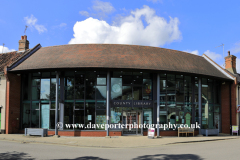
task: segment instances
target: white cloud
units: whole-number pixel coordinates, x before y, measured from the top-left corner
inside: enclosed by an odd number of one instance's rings
[[[37,18],[32,15],[30,17],[26,16],[28,17],[24,17],[24,19],[27,25],[31,27],[36,29],[39,33],[40,34],[48,30],[43,26],[45,25],[41,25],[37,24],[37,20],[38,22]]]
[[[100,11],[106,13],[110,13],[114,11],[115,10],[111,3],[109,2],[105,2],[97,0],[96,0],[92,2],[94,3],[93,4],[92,8],[96,11]]]
[[[66,27],[68,25],[66,23],[62,23],[58,26],[61,27]]]
[[[208,50],[203,53],[205,54],[213,60],[215,61],[219,59],[222,59],[222,55],[218,54],[214,52],[212,52]]]
[[[240,42],[236,42],[238,43],[235,43],[235,47],[233,49],[233,53],[237,53],[240,52]]]
[[[86,11],[80,11],[79,14],[81,14],[83,16],[89,17],[89,13]]]
[[[163,1],[161,0],[146,0],[154,3],[163,3]]]
[[[119,20],[119,25],[115,26],[108,24],[106,21],[95,19],[91,17],[83,21],[76,22],[73,28],[74,34],[74,38],[71,39],[69,43],[71,44],[86,43],[102,43],[123,44],[134,44],[141,45],[158,46],[162,46],[167,43],[170,43],[177,40],[181,40],[181,33],[178,28],[179,22],[178,18],[168,17],[170,18],[169,22],[162,17],[156,15],[154,10],[147,6],[143,6],[143,8],[132,11],[129,16],[123,17]],[[142,19],[144,19],[146,26],[144,26]]]
[[[3,53],[15,51],[14,49],[10,49],[7,47],[0,46],[0,54]]]
[[[199,55],[199,51],[197,50],[192,51],[188,50],[187,50],[183,52],[187,52],[192,54]]]

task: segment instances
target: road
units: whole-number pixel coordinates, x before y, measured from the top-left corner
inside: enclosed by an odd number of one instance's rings
[[[85,160],[89,159],[98,160],[109,160],[107,159],[122,160],[120,159],[127,160],[129,159],[134,160],[159,160],[178,159],[182,160],[191,159],[197,160],[206,159],[219,159],[217,160],[226,159],[238,159],[239,153],[240,143],[240,139],[236,139],[232,140],[226,140],[206,142],[189,143],[185,143],[146,148],[87,148],[77,147],[42,144],[24,143],[13,142],[7,141],[0,141],[0,159],[58,159]]]

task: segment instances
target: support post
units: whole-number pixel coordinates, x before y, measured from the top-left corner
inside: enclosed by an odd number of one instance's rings
[[[198,109],[199,115],[199,124],[201,124],[200,126],[202,127],[202,115],[201,110],[202,112],[202,101],[201,100],[202,96],[201,87],[202,89],[201,78],[200,76],[198,79],[198,107],[199,111]],[[199,130],[199,135],[202,135],[201,131],[201,127]]]
[[[59,72],[56,71],[56,93],[55,97],[56,95],[55,100],[55,135],[58,135],[58,125],[57,127],[58,119],[58,102],[59,102],[58,98],[58,94],[59,80]]]
[[[107,121],[107,126],[106,131],[107,129],[107,135],[106,135],[108,138],[109,134],[109,118],[110,120],[109,116],[110,118],[109,114],[110,110],[109,112],[110,108],[109,110],[110,106],[110,71],[108,71],[107,74],[107,97],[106,101],[107,99],[106,106],[107,104],[106,109],[107,116],[106,123]]]
[[[159,122],[160,108],[160,75],[158,72],[157,77],[157,137],[161,136],[160,135],[160,134],[159,131],[160,133],[159,128]]]

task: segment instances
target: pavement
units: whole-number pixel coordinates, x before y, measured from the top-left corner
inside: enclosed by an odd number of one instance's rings
[[[83,147],[106,148],[134,148],[155,147],[165,145],[169,145],[183,143],[192,143],[212,141],[228,140],[235,139],[239,139],[240,137],[238,136],[232,136],[228,134],[221,134],[218,136],[210,136],[206,137],[206,136],[184,137],[164,137],[151,139],[146,136],[127,136],[111,137],[105,138],[107,137],[68,137],[64,136],[60,137],[52,136],[45,137],[35,136],[26,136],[23,134],[0,134],[0,141],[10,141],[22,143],[35,143],[48,144],[61,145],[74,146]]]

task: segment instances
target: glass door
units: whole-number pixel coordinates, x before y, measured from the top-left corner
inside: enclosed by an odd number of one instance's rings
[[[142,128],[139,128],[139,124],[142,124],[142,112],[140,111],[123,111],[123,124],[125,125],[123,129],[123,134],[126,135],[131,135],[142,134]]]

